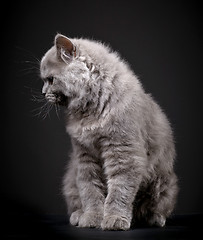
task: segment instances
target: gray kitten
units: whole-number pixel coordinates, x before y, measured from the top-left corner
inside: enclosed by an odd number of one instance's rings
[[[141,222],[151,225],[164,226],[166,218],[170,215],[174,207],[177,193],[177,179],[173,169],[175,154],[174,144],[171,127],[164,113],[150,95],[145,93],[140,82],[130,68],[117,54],[101,43],[95,41],[82,39],[70,39],[60,34],[56,34],[54,46],[46,53],[41,62],[41,77],[44,82],[42,92],[48,101],[54,104],[64,105],[66,110],[66,129],[71,137],[73,150],[63,183],[63,190],[67,203],[70,216],[70,224],[82,227],[94,227],[106,230],[128,230],[133,223],[137,224]]]

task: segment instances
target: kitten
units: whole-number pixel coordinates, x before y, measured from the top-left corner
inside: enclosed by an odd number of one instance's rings
[[[42,92],[50,103],[65,105],[66,130],[71,137],[73,151],[71,157],[63,183],[63,192],[66,199],[70,216],[70,224],[82,227],[94,227],[106,230],[128,230],[133,223],[137,224],[141,222],[151,225],[164,226],[166,218],[170,215],[174,207],[177,193],[177,179],[173,169],[175,154],[174,144],[171,127],[164,113],[150,95],[145,93],[140,82],[128,66],[117,54],[101,43],[95,41],[83,39],[70,39],[58,33],[55,38],[55,43],[42,59],[40,69],[42,78],[44,82]]]

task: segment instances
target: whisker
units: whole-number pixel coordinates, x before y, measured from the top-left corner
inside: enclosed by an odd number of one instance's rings
[[[55,105],[56,116],[57,114],[58,119],[60,119],[59,115],[59,111],[60,109],[57,103]]]
[[[24,60],[22,60],[22,56],[21,56],[21,60],[17,61],[16,59],[15,61],[23,66],[23,69],[21,69],[20,67],[19,72],[21,75],[34,74],[32,73],[39,75],[40,71],[40,64],[41,60],[40,60],[30,51],[21,47],[17,46],[15,46],[17,49],[24,53],[24,57],[26,57],[26,59]],[[20,54],[22,55],[22,53]]]
[[[17,60],[14,62],[22,64],[25,66],[30,67],[34,67],[38,69],[40,68],[40,63],[35,61],[26,60],[18,61]]]
[[[36,61],[24,60],[26,61],[22,61],[22,63],[33,64],[37,65],[38,67],[40,62],[37,61],[36,63]]]
[[[52,104],[47,101],[46,100],[45,104],[44,104],[41,106],[37,108],[32,110],[31,112],[38,112],[32,116],[37,117],[35,116],[39,117],[42,117],[42,119],[45,119],[49,113],[52,107],[53,107]]]
[[[31,112],[38,112],[32,116],[40,116],[45,104],[48,104],[47,103],[47,102],[43,105],[41,106],[31,110]]]
[[[23,86],[30,91],[30,94],[28,95],[31,95],[31,100],[35,102],[42,102],[46,101],[45,96],[44,98],[44,94],[43,96],[42,93],[37,89],[31,88],[33,87]]]
[[[50,111],[52,110],[53,106],[53,104],[48,102],[50,104],[46,105],[46,108],[42,117],[44,120],[48,115],[50,118]]]
[[[39,71],[39,68],[34,66],[32,66],[22,69],[20,69],[20,72],[30,71],[28,70],[33,71],[31,70],[35,71],[35,70]]]
[[[31,74],[35,74],[39,75],[40,71],[40,68],[36,66],[28,66],[22,69],[19,69],[19,73],[22,75]]]
[[[41,94],[41,92],[38,88],[34,88],[29,86],[24,86],[24,88],[26,88],[30,90],[30,92],[37,93],[37,94]]]
[[[29,50],[23,48],[19,46],[16,46],[16,48],[22,51],[23,51],[33,58],[37,63],[40,63],[40,60]]]
[[[31,100],[35,102],[43,102],[47,100],[42,96],[42,97],[34,95],[33,94]]]

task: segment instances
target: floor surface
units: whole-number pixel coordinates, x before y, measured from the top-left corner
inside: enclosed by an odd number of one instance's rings
[[[106,240],[110,239],[119,240],[129,240],[136,239],[143,240],[148,239],[146,240],[173,239],[173,240],[180,239],[198,239],[194,236],[200,236],[201,232],[203,228],[202,214],[186,215],[178,215],[174,216],[167,220],[166,226],[162,228],[135,228],[128,231],[104,231],[96,229],[83,229],[71,226],[68,221],[68,218],[65,216],[61,216],[51,215],[42,216],[30,214],[26,214],[20,215],[9,216],[4,223],[6,224],[3,228],[3,239],[41,239],[45,237],[48,239],[66,239],[95,240]]]

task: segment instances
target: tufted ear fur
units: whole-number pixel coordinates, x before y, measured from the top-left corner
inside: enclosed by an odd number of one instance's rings
[[[62,60],[66,63],[70,62],[71,59],[75,56],[76,56],[76,48],[72,42],[66,36],[59,34],[57,34],[55,38],[55,44],[57,51],[57,55],[60,60]]]

